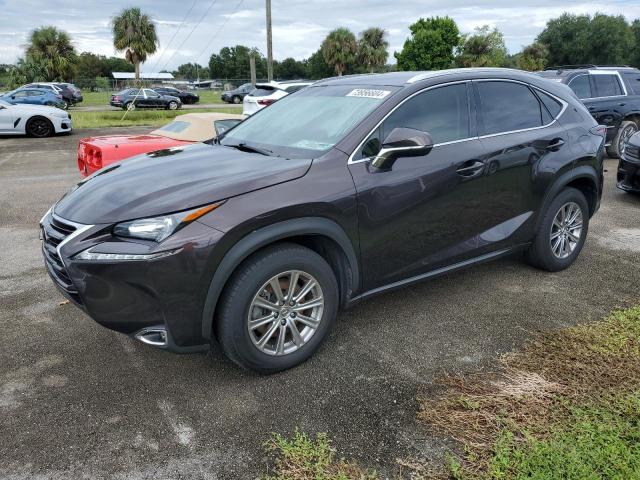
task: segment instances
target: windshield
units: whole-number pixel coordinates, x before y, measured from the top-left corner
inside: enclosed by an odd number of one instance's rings
[[[220,144],[228,146],[254,146],[270,152],[274,155],[292,158],[314,158],[329,150],[398,88],[388,86],[372,88],[345,85],[343,86],[314,86],[285,97],[247,119],[224,136]]]
[[[0,100],[0,106],[3,107],[9,107],[12,105],[2,100]]]

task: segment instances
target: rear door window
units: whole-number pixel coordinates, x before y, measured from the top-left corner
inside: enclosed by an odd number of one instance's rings
[[[603,97],[618,96],[624,94],[620,84],[618,75],[612,74],[596,74],[591,76],[592,81],[595,88],[596,97]]]
[[[594,97],[591,90],[591,85],[587,73],[582,75],[578,75],[569,81],[568,85],[575,93],[579,99],[592,98]]]
[[[543,112],[541,103],[528,86],[518,83],[502,81],[482,81],[477,83],[478,91],[480,97],[483,126],[483,135],[489,135],[539,127],[543,125]]]
[[[632,93],[636,95],[640,95],[640,73],[624,73],[624,77],[629,93]]]

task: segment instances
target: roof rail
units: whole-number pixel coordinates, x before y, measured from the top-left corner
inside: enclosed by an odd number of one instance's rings
[[[544,69],[547,70],[558,70],[577,69],[594,68],[598,68],[598,66],[593,64],[577,64],[573,65],[569,64],[570,65],[565,65],[549,66]]]

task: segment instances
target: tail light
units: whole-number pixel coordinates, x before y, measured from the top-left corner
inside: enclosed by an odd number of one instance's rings
[[[56,98],[61,99],[63,98],[60,94],[56,94]]]
[[[273,99],[264,99],[262,100],[258,100],[258,102],[257,102],[259,105],[268,106],[275,102],[277,100]]]
[[[606,137],[607,129],[608,128],[604,125],[596,125],[589,130],[591,134],[598,136]]]
[[[116,95],[114,96],[112,96],[112,100],[115,101],[120,101],[120,97]]]

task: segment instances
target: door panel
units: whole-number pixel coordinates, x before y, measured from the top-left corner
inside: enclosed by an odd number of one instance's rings
[[[14,115],[11,113],[12,109],[10,108],[0,108],[0,132],[5,133],[10,133],[15,131],[15,130],[13,125],[16,119]]]

